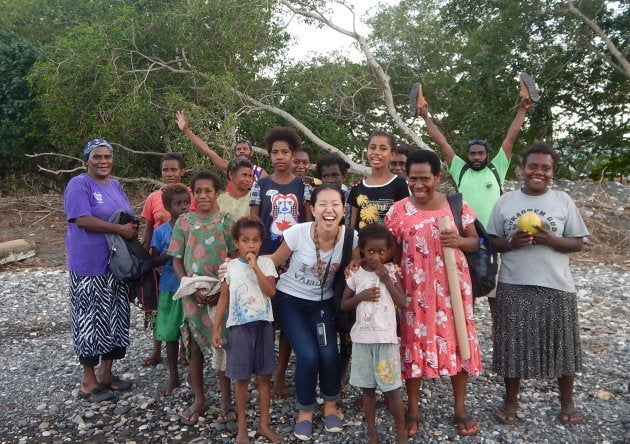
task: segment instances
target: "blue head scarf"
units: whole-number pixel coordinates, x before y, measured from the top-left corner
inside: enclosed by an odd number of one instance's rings
[[[84,145],[83,150],[83,160],[86,161],[88,160],[90,152],[99,146],[103,146],[107,147],[111,154],[113,153],[113,149],[111,145],[104,139],[92,139]]]

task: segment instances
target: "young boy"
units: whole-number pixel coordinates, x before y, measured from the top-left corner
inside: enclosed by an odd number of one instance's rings
[[[259,218],[245,217],[237,221],[232,230],[232,236],[238,251],[238,258],[229,262],[217,306],[213,331],[213,346],[221,348],[221,323],[227,309],[227,319],[226,326],[229,330],[226,348],[227,353],[226,376],[236,382],[236,397],[238,432],[236,442],[242,444],[249,443],[246,412],[249,382],[252,374],[256,375],[257,383],[260,399],[260,419],[257,433],[274,442],[280,442],[283,438],[269,426],[269,415],[271,390],[270,379],[275,368],[273,318],[271,299],[275,295],[277,273],[271,259],[267,257],[257,257],[264,237],[264,227]]]
[[[163,204],[163,188],[151,193],[146,200],[141,215],[145,222],[143,240],[143,244],[148,250],[151,243],[154,230],[163,224],[170,221],[172,216]],[[180,153],[169,152],[163,155],[160,162],[160,167],[163,181],[166,185],[175,184],[181,184],[182,179],[186,172],[184,159]],[[154,366],[161,362],[161,341],[154,337],[152,354],[141,361],[141,365],[146,366]],[[196,207],[191,191],[189,191],[189,201],[190,211],[194,211]],[[182,355],[181,361],[185,363],[185,357]],[[153,313],[147,312],[147,317]]]
[[[404,405],[400,388],[402,384],[400,364],[400,354],[396,329],[396,307],[406,307],[405,293],[402,288],[400,271],[390,262],[395,248],[395,239],[385,226],[376,224],[369,224],[360,231],[358,245],[364,257],[360,268],[347,279],[347,284],[342,297],[341,308],[345,310],[356,309],[356,321],[350,333],[352,344],[352,360],[350,378],[350,384],[362,388],[363,405],[368,431],[368,443],[375,443],[379,441],[376,426],[376,407],[375,388],[377,387],[383,392],[387,405],[395,420],[397,443],[407,443],[408,439],[405,421]]]
[[[172,296],[178,290],[179,282],[174,272],[172,257],[166,254],[168,250],[175,222],[180,215],[189,211],[190,203],[190,193],[187,187],[179,182],[165,186],[161,191],[163,207],[169,212],[171,217],[169,222],[161,225],[154,230],[151,242],[151,247],[155,265],[162,266],[159,284],[158,307],[155,331],[155,341],[166,341],[166,350],[169,368],[169,376],[168,383],[161,392],[161,396],[169,396],[180,383],[178,371],[178,356],[180,329],[184,316],[181,299],[173,300]]]
[[[295,152],[301,149],[302,142],[298,134],[292,128],[278,126],[269,130],[264,139],[274,170],[272,174],[259,180],[253,184],[250,195],[250,215],[261,219],[267,234],[261,246],[260,255],[268,255],[274,253],[281,244],[283,239],[282,232],[288,228],[299,223],[312,220],[310,205],[305,204],[310,200],[310,187],[304,184],[303,180],[293,173],[293,163]],[[272,390],[274,397],[287,397],[289,393],[286,383],[286,372],[292,348],[282,334],[279,340],[279,363]]]

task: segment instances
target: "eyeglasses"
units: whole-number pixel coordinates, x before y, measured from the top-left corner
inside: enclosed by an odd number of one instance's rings
[[[487,148],[487,141],[483,139],[477,139],[475,140],[470,140],[468,143],[468,148],[473,145],[481,145]]]

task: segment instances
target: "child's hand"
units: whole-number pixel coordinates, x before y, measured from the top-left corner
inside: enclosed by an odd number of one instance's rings
[[[373,302],[377,302],[380,297],[380,291],[379,287],[372,287],[364,290],[357,294],[357,297],[361,300],[359,301]]]
[[[248,254],[247,252],[246,259],[247,259],[250,266],[254,269],[256,269],[258,266],[257,261],[257,257],[255,253],[251,252],[249,252]]]
[[[221,342],[220,331],[213,330],[212,343],[215,348],[221,348]]]
[[[353,260],[351,260],[346,268],[344,272],[344,274],[346,278],[350,277],[350,275],[358,270],[361,264],[361,262],[357,262]]]
[[[382,263],[378,262],[374,262],[370,264],[374,271],[381,281],[385,281],[385,280],[389,279],[389,273],[386,267]]]
[[[226,258],[224,262],[219,266],[218,273],[218,277],[219,281],[223,281],[224,278],[227,272],[227,266],[228,262],[232,259],[229,258]]]

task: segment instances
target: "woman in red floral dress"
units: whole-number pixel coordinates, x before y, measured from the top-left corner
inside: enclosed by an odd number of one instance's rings
[[[435,190],[440,177],[440,161],[435,153],[425,150],[418,150],[410,154],[407,161],[407,169],[410,197],[394,203],[384,221],[401,245],[401,266],[408,303],[401,315],[401,339],[402,375],[406,382],[409,403],[407,413],[408,435],[415,435],[420,419],[418,399],[422,377],[434,378],[450,375],[454,394],[454,423],[460,435],[471,435],[477,433],[478,426],[475,420],[469,416],[465,404],[466,387],[468,375],[478,375],[481,369],[480,353],[473,320],[473,300],[471,283],[464,251],[473,252],[477,250],[479,241],[474,225],[475,214],[465,202],[462,217],[464,236],[459,235],[445,195]],[[450,293],[442,251],[443,247],[454,247],[465,314],[471,357],[467,361],[461,358],[457,344]],[[438,219],[446,215],[450,217],[452,230],[440,234]]]

